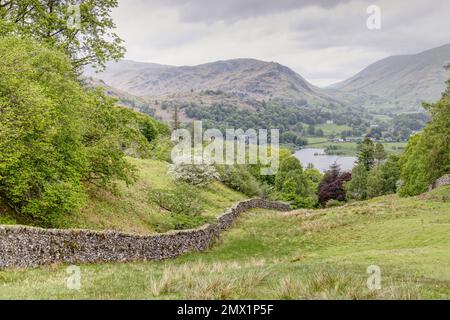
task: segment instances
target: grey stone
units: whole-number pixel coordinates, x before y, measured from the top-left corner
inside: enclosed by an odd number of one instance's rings
[[[218,217],[215,223],[190,230],[172,231],[166,233],[146,236],[136,235],[113,231],[107,231],[48,229],[20,226],[0,226],[0,268],[26,268],[57,263],[84,263],[117,262],[151,260],[158,260],[176,257],[188,252],[206,250],[224,229],[228,229],[242,212],[252,208],[259,208],[283,211],[290,211],[290,206],[285,203],[268,201],[261,199],[250,199],[240,202]]]

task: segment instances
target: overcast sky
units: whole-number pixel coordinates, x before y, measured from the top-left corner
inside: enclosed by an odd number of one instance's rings
[[[415,53],[450,43],[450,0],[253,0],[119,0],[119,7],[113,13],[117,27],[117,33],[126,41],[127,59],[173,65],[193,65],[220,60],[238,58],[254,58],[267,61],[275,61],[290,67],[314,84],[322,86],[350,77],[371,63],[390,55]],[[369,5],[377,5],[381,10],[381,30],[369,30],[365,24],[369,16],[366,11]]]

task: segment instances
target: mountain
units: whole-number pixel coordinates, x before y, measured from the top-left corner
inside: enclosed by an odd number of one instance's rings
[[[134,109],[134,110],[143,112],[153,116],[155,115],[155,111],[146,100],[140,97],[136,96],[124,91],[108,85],[102,80],[92,77],[85,77],[84,80],[87,85],[91,87],[99,87],[103,88],[105,93],[109,96],[118,100],[118,104],[127,107]]]
[[[336,96],[360,104],[370,111],[378,113],[388,112],[395,113],[420,111],[422,101],[431,102],[438,100],[445,88],[445,82],[450,76],[450,72],[443,67],[450,63],[450,44],[449,44],[417,54],[392,56],[379,61],[371,65],[352,77],[342,82],[333,85],[329,88],[334,90]]]
[[[327,88],[319,88],[311,84],[300,75],[287,67],[275,62],[268,62],[252,59],[238,59],[219,61],[193,66],[172,66],[123,60],[116,63],[108,63],[106,70],[98,74],[88,68],[85,72],[86,76],[100,79],[110,92],[118,91],[139,97],[139,105],[144,104],[148,110],[153,110],[159,118],[170,119],[174,105],[182,109],[180,116],[182,120],[188,119],[184,107],[195,104],[201,107],[210,107],[216,105],[234,106],[241,110],[259,110],[264,103],[269,101],[278,102],[282,105],[300,106],[314,108],[323,107],[333,112],[342,114],[350,109],[359,114],[365,109],[374,114],[396,114],[423,111],[421,107],[422,101],[432,102],[438,100],[445,87],[445,82],[450,76],[450,72],[442,67],[450,62],[450,44],[417,54],[393,56],[381,60],[369,66],[351,78]],[[131,99],[124,97],[125,102]]]
[[[334,100],[321,89],[315,87],[294,71],[283,65],[273,62],[268,62],[252,59],[234,59],[203,64],[195,66],[182,66],[178,67],[148,63],[143,63],[126,60],[108,64],[106,71],[96,74],[91,69],[86,70],[86,75],[101,79],[109,85],[138,96],[157,97],[165,97],[176,94],[185,93],[196,93],[207,90],[220,91],[244,98],[250,98],[260,100],[266,100],[272,98],[277,98],[321,103]]]

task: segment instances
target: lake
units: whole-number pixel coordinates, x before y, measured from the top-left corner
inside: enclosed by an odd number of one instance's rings
[[[344,171],[351,171],[351,170],[355,164],[356,158],[351,156],[327,155],[324,153],[324,149],[314,148],[304,148],[295,152],[295,156],[301,161],[303,168],[306,168],[309,163],[313,164],[315,168],[324,173],[335,162],[340,165],[341,169]]]

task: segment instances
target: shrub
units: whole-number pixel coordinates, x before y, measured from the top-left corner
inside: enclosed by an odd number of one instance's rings
[[[199,194],[197,189],[189,185],[183,183],[178,185],[172,190],[158,189],[150,190],[149,195],[149,200],[157,205],[162,208],[174,214],[179,215],[186,215],[195,216],[200,215],[203,210],[203,208]]]
[[[176,180],[190,184],[196,186],[206,186],[214,180],[219,180],[220,177],[215,167],[211,164],[204,163],[204,164],[177,163],[176,163],[169,165],[168,174],[172,176]]]
[[[248,196],[264,196],[265,189],[262,185],[250,172],[245,165],[217,165],[216,167],[220,177],[220,181],[229,187],[233,189],[243,193]]]
[[[150,149],[151,157],[160,160],[171,163],[171,153],[173,146],[173,144],[170,138],[170,136],[166,135],[159,135],[158,137],[153,140],[150,144]]]
[[[317,198],[316,196],[300,197],[298,196],[290,200],[292,209],[309,208],[313,208],[317,207]]]
[[[327,201],[325,205],[326,208],[329,208],[341,206],[345,204],[345,202],[336,200],[335,199],[331,199]]]

